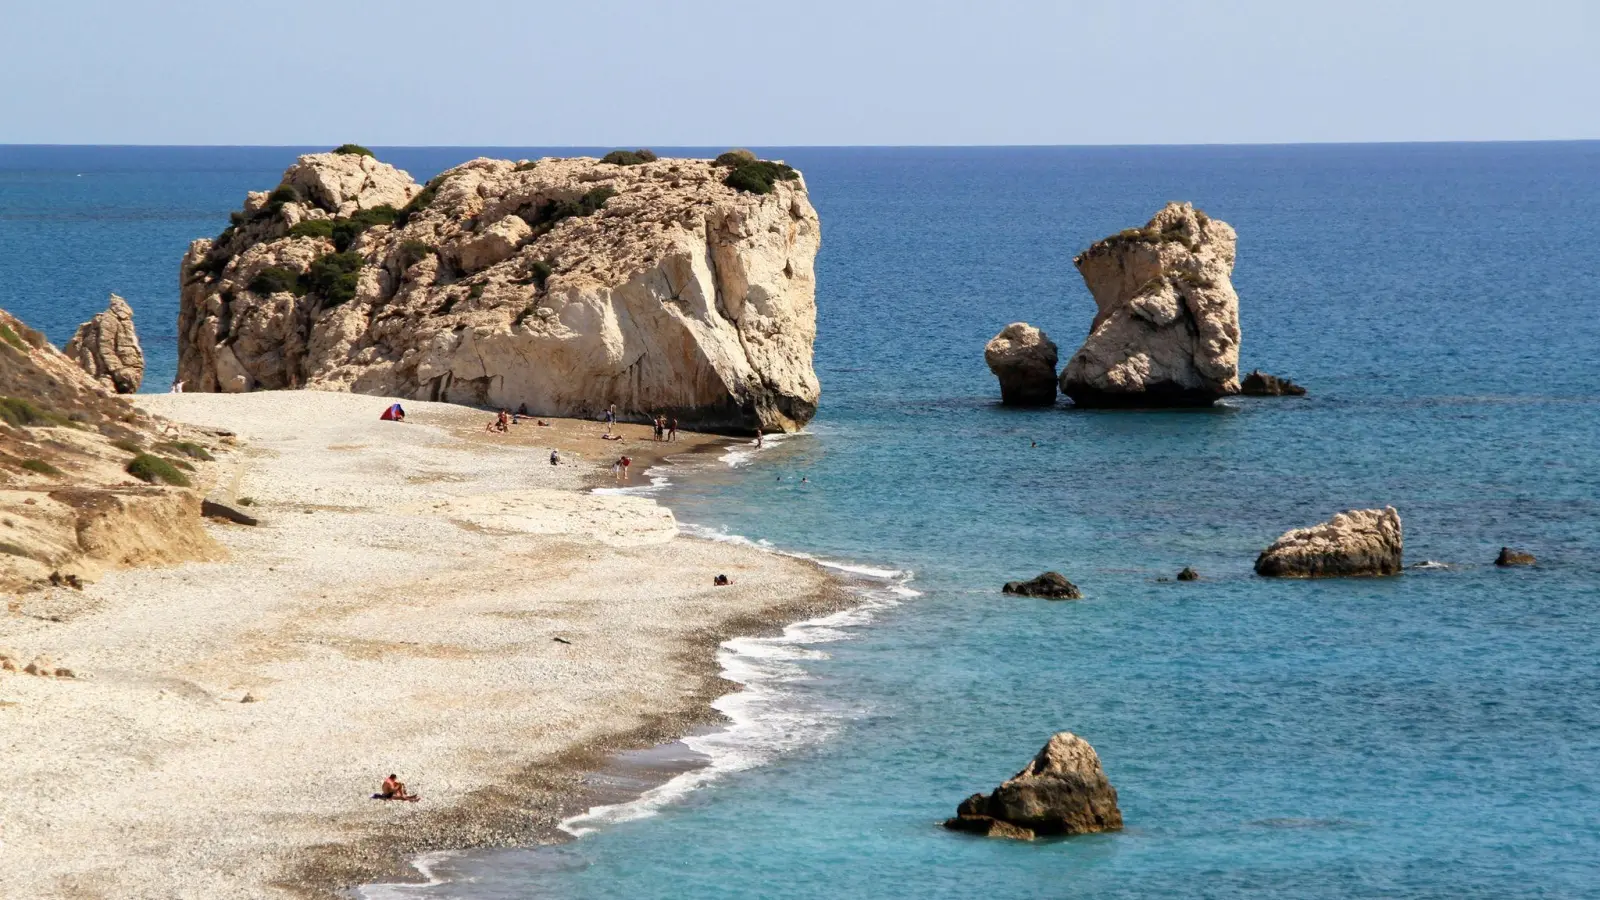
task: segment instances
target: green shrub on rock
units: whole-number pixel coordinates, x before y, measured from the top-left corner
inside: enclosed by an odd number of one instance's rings
[[[334,230],[334,221],[330,219],[309,219],[298,223],[289,229],[288,236],[298,238],[303,237],[328,239],[332,237]]]
[[[445,176],[440,175],[429,181],[420,192],[409,201],[396,215],[393,221],[394,228],[404,228],[413,216],[428,208],[435,200],[438,188]]]
[[[275,293],[286,292],[297,294],[303,293],[300,284],[300,274],[286,267],[270,266],[259,271],[247,285],[247,289],[253,293],[265,296]]]
[[[769,161],[758,160],[742,163],[735,167],[724,180],[724,184],[734,189],[757,194],[768,194],[773,192],[776,182],[780,180],[793,180],[799,177],[798,172],[786,164]]]
[[[330,152],[335,154],[346,155],[354,155],[371,157],[375,158],[375,154],[366,147],[352,143],[347,143],[341,145]]]
[[[22,461],[20,465],[25,470],[52,477],[60,476],[62,472],[59,468],[44,460],[36,458],[29,458]]]
[[[407,269],[429,255],[437,252],[436,248],[422,240],[414,239],[407,239],[401,243],[398,249],[397,259],[401,269]]]
[[[655,153],[647,148],[642,148],[634,151],[622,150],[615,150],[602,157],[601,162],[621,166],[632,166],[655,161],[659,158]]]
[[[746,149],[739,148],[727,151],[717,156],[713,162],[714,165],[718,166],[735,168],[743,164],[757,162],[758,158],[754,153]]]
[[[359,272],[365,261],[360,255],[352,252],[340,252],[321,256],[313,261],[301,281],[303,288],[322,297],[324,301],[324,308],[339,306],[355,297],[359,279]]]
[[[530,276],[533,284],[541,291],[545,289],[549,278],[553,271],[553,266],[546,260],[535,260],[529,265]]]
[[[40,407],[25,399],[13,397],[0,397],[0,421],[15,427],[50,426],[66,426],[70,424],[66,418],[52,411]]]
[[[148,453],[141,453],[127,464],[126,471],[134,477],[151,484],[162,483],[182,487],[188,487],[191,481],[169,461]]]
[[[558,223],[568,218],[589,216],[600,210],[617,192],[608,186],[600,186],[591,189],[577,199],[561,200],[552,200],[542,204],[530,214],[525,213],[522,218],[539,234],[546,233]]]
[[[165,442],[157,445],[156,449],[169,453],[178,454],[203,461],[213,461],[214,457],[206,448],[196,443],[188,441]]]
[[[396,221],[398,213],[392,206],[385,204],[373,208],[360,210],[350,217],[334,220],[332,227],[332,239],[337,251],[345,252],[365,230],[376,225],[391,225]]]

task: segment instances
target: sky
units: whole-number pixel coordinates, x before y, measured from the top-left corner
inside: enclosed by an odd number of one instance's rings
[[[994,0],[966,3],[900,0],[736,0],[520,0],[277,0],[168,0],[0,0],[0,143],[267,145],[672,146],[1148,144],[1600,139],[1600,0],[1343,0],[1334,3],[1281,0]]]

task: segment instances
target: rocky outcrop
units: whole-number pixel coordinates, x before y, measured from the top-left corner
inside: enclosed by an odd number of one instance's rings
[[[1194,581],[1199,580],[1199,573],[1191,567],[1185,567],[1177,574],[1176,579],[1179,581]]]
[[[946,828],[1003,837],[1031,838],[1035,835],[1075,835],[1119,830],[1124,826],[1115,791],[1105,775],[1098,755],[1089,743],[1069,732],[1055,733],[1030,764],[990,794],[975,794],[960,804],[956,816],[944,822]]]
[[[1536,565],[1536,557],[1531,553],[1503,546],[1494,562],[1495,566],[1504,567],[1529,566]]]
[[[1003,594],[1051,599],[1082,599],[1082,594],[1078,587],[1057,572],[1049,571],[1027,581],[1015,581],[1006,583],[1002,589]]]
[[[165,443],[178,438],[48,343],[41,335],[0,309],[0,455],[0,590],[17,591],[49,587],[77,588],[109,569],[219,558],[224,553],[202,526],[199,495],[180,487],[146,485],[136,482],[128,467],[136,455],[167,456],[189,466],[189,449],[200,445]]]
[[[1236,235],[1232,228],[1185,203],[1170,203],[1141,229],[1131,229],[1095,243],[1073,260],[1099,307],[1088,337],[1061,373],[1061,389],[1080,407],[1201,406],[1239,392],[1238,363],[1240,336],[1237,296],[1230,281],[1235,258]]]
[[[797,430],[815,413],[820,388],[811,364],[815,319],[813,262],[820,240],[819,224],[800,174],[774,164],[770,193],[757,193],[726,186],[729,169],[706,160],[664,159],[619,166],[593,159],[471,160],[419,186],[404,173],[364,155],[314,154],[299,158],[275,191],[252,194],[233,225],[215,240],[196,240],[183,260],[178,373],[190,391],[235,391],[305,387],[530,410],[535,415],[592,416],[614,404],[624,419],[666,414],[695,429],[735,432]]]
[[[123,298],[113,293],[109,297],[108,309],[81,325],[62,351],[93,377],[109,388],[120,394],[136,393],[141,385],[144,373],[144,356],[134,328],[132,309]]]
[[[1057,348],[1044,332],[1026,323],[1009,324],[985,346],[985,361],[1000,382],[1003,404],[1017,406],[1046,406],[1055,404],[1057,393]]]
[[[1241,383],[1240,394],[1250,396],[1304,396],[1307,392],[1305,388],[1296,384],[1291,380],[1264,373],[1257,369],[1245,376]]]
[[[1329,521],[1310,528],[1290,530],[1260,554],[1255,564],[1255,571],[1262,576],[1307,578],[1353,576],[1383,576],[1397,574],[1402,570],[1403,540],[1401,520],[1393,506],[1383,509],[1351,510],[1337,514]]]

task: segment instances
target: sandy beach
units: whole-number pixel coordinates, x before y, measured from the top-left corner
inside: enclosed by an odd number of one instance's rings
[[[599,423],[560,421],[545,429],[525,421],[508,436],[482,433],[489,414],[461,407],[406,401],[407,423],[379,422],[384,399],[314,391],[141,396],[138,404],[171,420],[233,431],[239,444],[201,472],[208,497],[247,505],[260,526],[207,525],[229,554],[225,561],[115,572],[80,592],[62,588],[28,594],[0,618],[0,646],[27,656],[45,652],[80,676],[70,681],[0,673],[0,897],[169,898],[333,897],[353,883],[414,877],[406,858],[431,849],[517,844],[556,838],[555,822],[585,808],[583,777],[616,751],[666,740],[715,717],[708,702],[731,687],[718,677],[713,651],[721,640],[837,608],[848,599],[818,568],[798,560],[682,537],[670,512],[647,498],[590,493],[620,451],[635,456],[634,483],[658,451],[644,426],[622,426],[627,442],[601,441]],[[390,771],[425,798],[415,805],[369,799]],[[713,440],[685,434],[675,453]],[[730,575],[732,587],[711,587],[717,573]],[[563,465],[549,465],[550,448],[561,449]]]

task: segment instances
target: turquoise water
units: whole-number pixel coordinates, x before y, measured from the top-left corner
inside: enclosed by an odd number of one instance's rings
[[[1600,161],[1600,144],[1511,145],[782,151],[805,172],[824,224],[817,361],[825,396],[810,433],[668,473],[659,495],[698,529],[902,574],[872,582],[867,614],[732,649],[726,661],[756,689],[731,705],[737,728],[690,742],[720,764],[698,788],[562,847],[435,860],[446,882],[408,895],[469,898],[554,897],[1584,897],[1600,895],[1600,589]],[[1143,221],[1167,199],[1188,199],[1238,228],[1244,364],[1296,378],[1312,396],[1177,413],[1002,410],[981,344],[1013,319],[1041,325],[1070,353],[1093,311],[1069,258],[1094,238]],[[115,288],[131,296],[147,336],[175,319],[177,257],[189,237],[218,231],[243,190],[271,183],[292,153],[280,150],[76,150],[86,179],[39,173],[55,150],[0,149],[0,302],[62,339]],[[1008,776],[1056,729],[1089,738],[1122,796],[1126,833],[1027,845],[985,841],[936,828],[959,800]],[[1409,563],[1442,562],[1392,579],[1296,583],[1255,579],[1249,564],[1277,534],[1347,507],[1385,504],[1402,511]],[[999,583],[1049,568],[1067,573],[1088,599],[1064,604],[1000,598]],[[421,178],[475,151],[409,150],[382,153]],[[1488,564],[1503,543],[1536,552],[1539,568],[1501,572]],[[1194,585],[1158,581],[1187,564],[1205,577]]]

